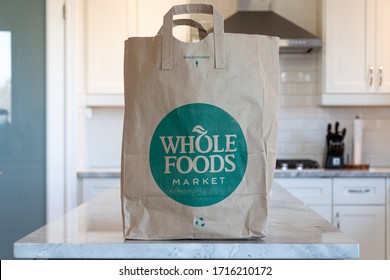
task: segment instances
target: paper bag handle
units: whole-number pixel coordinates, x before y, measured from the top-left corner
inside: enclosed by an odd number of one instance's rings
[[[182,25],[193,27],[197,29],[198,31],[199,40],[201,40],[205,38],[208,34],[208,33],[202,25],[196,21],[192,19],[176,19],[174,20],[173,21],[173,27],[180,26],[184,26]],[[161,27],[157,34],[160,35],[164,34],[163,33],[162,27]]]
[[[162,28],[163,32],[162,37],[163,37],[162,44],[162,69],[172,69],[173,63],[172,64],[173,52],[173,37],[172,33],[173,27],[173,15],[178,15],[192,13],[196,13],[213,14],[214,33],[213,31],[214,44],[214,48],[215,68],[220,69],[226,67],[226,63],[224,45],[224,31],[223,18],[219,12],[211,5],[203,4],[185,4],[183,5],[178,5],[174,6],[165,14]]]

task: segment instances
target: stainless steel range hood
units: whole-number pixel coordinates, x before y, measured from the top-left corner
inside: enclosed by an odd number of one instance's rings
[[[280,53],[308,53],[322,46],[321,40],[311,33],[305,30],[277,14],[271,11],[239,11],[225,20],[224,25],[226,34],[227,33],[261,34],[262,35],[276,36],[280,38]]]

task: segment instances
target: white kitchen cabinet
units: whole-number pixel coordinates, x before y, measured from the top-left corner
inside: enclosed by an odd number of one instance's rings
[[[86,64],[86,102],[87,106],[124,106],[123,95],[124,90],[123,79],[124,42],[128,37],[139,36],[155,36],[163,23],[163,16],[173,5],[185,3],[189,1],[177,0],[168,0],[164,1],[148,0],[98,0],[86,0],[86,40],[85,44]],[[187,40],[190,34],[188,30],[183,29],[179,29],[173,34],[181,40]]]
[[[333,200],[334,204],[342,204],[365,205],[385,205],[386,195],[385,178],[334,178],[333,183],[334,188],[333,193]]]
[[[324,0],[322,8],[323,16],[323,37],[324,45],[322,49],[323,76],[322,105],[343,105],[347,106],[360,105],[390,105],[390,51],[390,0]]]
[[[98,95],[109,94],[113,95],[118,94],[123,94],[123,64],[124,42],[128,37],[137,35],[137,18],[136,1],[120,0],[111,1],[107,0],[87,0],[86,7],[86,55],[87,79],[86,88],[87,94]]]
[[[297,198],[323,217],[330,222],[332,218],[332,178],[304,178],[300,179],[294,178],[293,179],[287,178],[279,178],[274,180]]]
[[[333,178],[333,224],[342,231],[358,242],[360,246],[360,259],[385,259],[386,253],[386,243],[385,239],[386,231],[386,219],[385,221],[386,209],[385,201],[386,195],[386,180],[383,178]]]
[[[386,254],[386,259],[390,260],[390,178],[388,178],[386,179],[387,191],[387,196],[386,215],[386,243],[387,247]]]
[[[334,214],[334,224],[344,233],[359,243],[360,249],[360,259],[374,260],[375,259],[385,259],[385,206],[358,206],[335,206],[333,210]]]
[[[96,178],[79,178],[78,185],[78,204],[81,204],[87,201],[109,189],[113,187],[115,187],[119,188],[120,186],[120,178],[98,178],[94,177]]]

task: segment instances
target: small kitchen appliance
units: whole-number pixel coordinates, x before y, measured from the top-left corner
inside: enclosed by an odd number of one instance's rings
[[[345,147],[344,141],[346,133],[346,128],[339,132],[339,122],[336,122],[334,131],[332,131],[332,125],[329,123],[328,125],[326,139],[327,146],[326,150],[325,163],[325,168],[335,169],[340,168],[344,168],[344,145]]]
[[[289,170],[293,169],[294,170],[313,169],[318,169],[320,164],[316,161],[308,159],[277,159],[276,162],[276,169],[281,170]]]

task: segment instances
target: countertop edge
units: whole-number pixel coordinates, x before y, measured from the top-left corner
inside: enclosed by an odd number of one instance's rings
[[[99,250],[89,244],[41,244],[15,243],[14,248],[14,256],[21,259],[100,259],[102,250],[104,253],[104,258],[109,259],[115,258],[116,259],[279,259],[282,254],[284,259],[356,259],[359,257],[359,245],[354,243],[340,244],[280,244],[276,247],[272,244],[232,242],[228,243],[194,241],[190,243],[182,243],[178,242],[169,244],[170,249],[167,253],[167,243],[161,242],[152,243],[148,242],[140,242],[137,244],[100,244]],[[344,252],[335,258],[335,251],[340,252]],[[130,248],[124,252],[123,247]],[[35,253],[29,254],[33,250]],[[227,251],[231,252],[228,256]],[[136,250],[138,246],[140,250]]]
[[[278,185],[274,183],[270,195],[269,228],[269,235],[259,239],[206,239],[194,240],[190,239],[180,240],[125,240],[122,236],[122,225],[120,213],[120,205],[114,202],[119,198],[119,192],[117,188],[111,188],[101,195],[83,204],[56,220],[40,228],[14,243],[14,257],[21,259],[355,259],[359,257],[359,244],[339,231],[313,211]],[[305,220],[300,218],[305,214]]]

